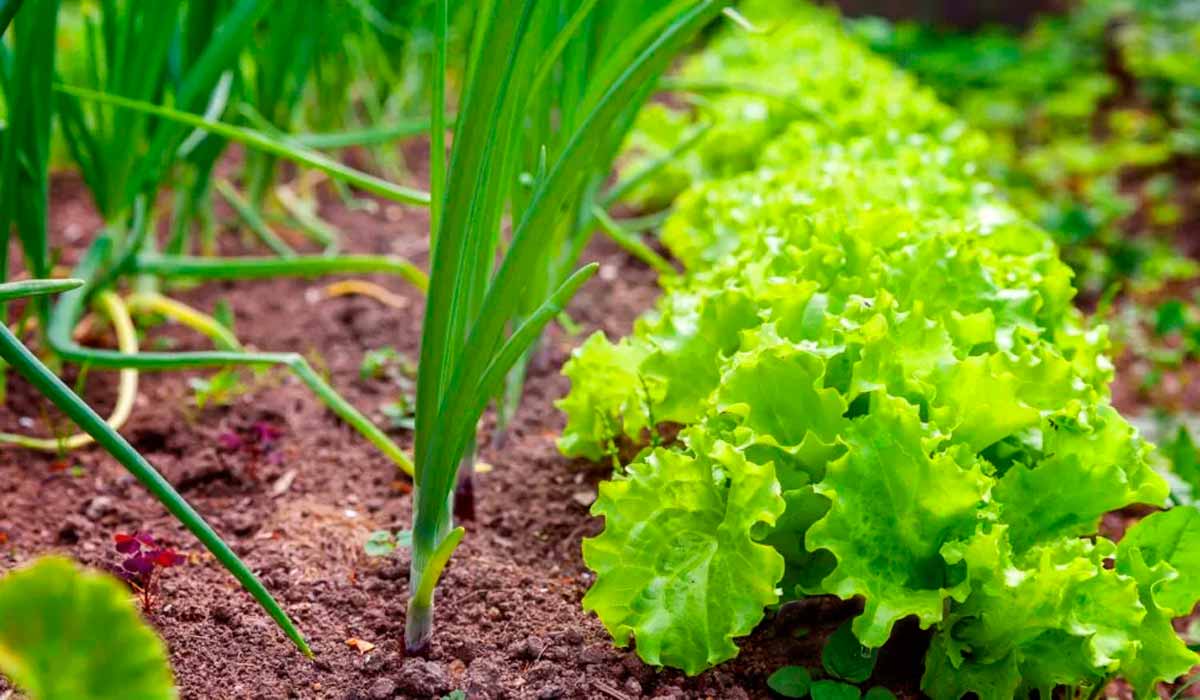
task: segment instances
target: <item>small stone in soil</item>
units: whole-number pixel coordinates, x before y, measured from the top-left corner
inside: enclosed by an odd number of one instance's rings
[[[70,515],[65,518],[63,523],[58,532],[57,537],[58,543],[62,545],[73,545],[78,543],[81,538],[82,534],[91,529],[91,523],[86,519],[77,515]]]
[[[622,657],[620,666],[617,670],[617,678],[625,674],[620,672],[622,670],[637,680],[644,686],[649,685],[653,680],[655,674],[652,668],[648,665],[644,663],[634,654],[628,653]]]
[[[583,635],[578,630],[572,629],[568,629],[562,633],[559,637],[562,642],[569,645],[578,645],[582,643],[583,639]]]
[[[402,564],[397,562],[388,564],[380,568],[376,574],[377,577],[384,580],[397,580],[405,576],[406,570]]]
[[[450,655],[465,664],[470,664],[479,654],[476,642],[468,640],[462,640],[458,642],[450,644],[447,650]]]
[[[470,665],[467,672],[466,692],[469,698],[490,698],[495,696],[497,681],[503,673],[503,669],[497,664],[486,659],[482,658]]]
[[[560,669],[554,664],[548,661],[540,661],[530,668],[526,674],[529,680],[544,682],[552,679],[560,673]]]
[[[388,678],[379,678],[370,686],[369,693],[369,697],[373,700],[390,700],[396,693],[398,688],[396,682]]]
[[[247,512],[234,512],[225,516],[224,521],[226,527],[235,534],[239,536],[247,536],[258,530],[259,526],[259,522],[257,518],[253,513]]]
[[[541,639],[535,636],[531,636],[513,644],[509,650],[510,654],[518,659],[529,660],[533,660],[541,656],[545,649],[546,645]]]
[[[375,653],[367,656],[363,663],[363,671],[369,673],[376,675],[382,674],[391,668],[396,659],[395,654],[381,653]]]
[[[97,496],[89,501],[84,508],[84,514],[89,520],[96,521],[114,512],[116,509],[111,498],[104,496]]]
[[[406,659],[397,677],[400,689],[408,693],[421,697],[426,697],[450,691],[450,679],[444,668],[439,664],[435,662],[417,658]]]
[[[584,664],[598,664],[608,660],[610,652],[608,648],[604,645],[597,644],[588,646],[581,651],[579,655],[579,661]]]

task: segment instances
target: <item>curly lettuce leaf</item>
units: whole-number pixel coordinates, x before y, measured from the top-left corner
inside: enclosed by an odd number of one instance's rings
[[[654,317],[640,321],[637,329],[654,349],[641,364],[640,373],[657,388],[652,414],[657,422],[695,423],[703,416],[709,396],[719,383],[722,359],[738,350],[741,332],[760,323],[757,304],[744,289],[729,287],[717,290],[669,295],[663,299]]]
[[[772,547],[756,542],[754,534],[759,528],[773,525],[785,507],[772,466],[750,463],[728,444],[716,440],[697,456],[658,448],[627,468],[626,477],[602,484],[592,513],[605,518],[605,531],[583,542],[584,561],[596,574],[596,581],[583,600],[584,608],[597,614],[620,647],[635,639],[638,655],[649,664],[674,666],[692,675],[738,654],[733,639],[750,633],[764,615],[764,608],[778,601],[776,586],[784,572],[784,560]]]
[[[1010,525],[1009,537],[1014,549],[1020,553],[1035,543],[1050,541],[1062,536],[1082,536],[1095,534],[1103,514],[1137,503],[1159,504],[1165,501],[1168,491],[1167,483],[1149,467],[1148,447],[1138,438],[1134,429],[1113,409],[1105,407],[1083,422],[1059,416],[1047,421],[1041,432],[1043,457],[1032,467],[1016,464],[997,483],[994,495],[1001,508],[1003,520]],[[1063,489],[1062,484],[1071,484],[1071,488]]]
[[[1200,663],[1200,656],[1189,649],[1177,635],[1171,623],[1172,618],[1189,614],[1200,599],[1200,510],[1189,506],[1182,506],[1148,516],[1128,530],[1117,548],[1116,569],[1138,581],[1140,600],[1148,611],[1138,634],[1143,644],[1123,674],[1135,688],[1139,698],[1155,697],[1155,688],[1160,681],[1174,681]]]
[[[1176,572],[1175,576],[1164,579],[1154,589],[1155,605],[1173,616],[1189,615],[1200,599],[1200,509],[1187,505],[1153,514],[1143,519],[1126,532],[1117,549],[1118,562],[1122,562],[1137,548],[1145,565],[1152,568],[1163,562]]]
[[[745,450],[774,448],[780,457],[776,463],[776,469],[785,488],[797,488],[822,477],[829,459],[842,451],[837,440],[847,425],[843,415],[849,407],[837,390],[824,386],[829,351],[821,351],[813,347],[776,342],[742,353],[731,359],[714,398],[715,411],[738,417],[737,444]]]
[[[1140,646],[1134,658],[1122,669],[1124,677],[1133,685],[1140,700],[1157,697],[1156,686],[1161,681],[1172,681],[1187,673],[1200,662],[1200,656],[1188,648],[1176,633],[1171,623],[1170,610],[1160,607],[1156,593],[1180,578],[1180,573],[1172,565],[1169,559],[1159,559],[1162,553],[1156,550],[1160,545],[1173,550],[1173,545],[1160,540],[1161,532],[1151,534],[1147,533],[1141,545],[1131,544],[1119,552],[1117,568],[1137,581],[1140,599],[1147,612],[1138,631]],[[1165,531],[1176,530],[1167,537],[1181,533],[1173,527],[1174,523],[1164,526],[1160,523],[1155,525]],[[1183,592],[1178,588],[1167,593],[1165,597],[1170,601]],[[1181,554],[1180,559],[1195,558],[1193,551]],[[1192,540],[1183,549],[1192,550],[1196,549],[1196,541]],[[1194,572],[1189,572],[1184,576],[1194,578]]]
[[[1104,539],[1094,545],[1084,540],[1060,539],[1049,545],[1040,545],[1019,556],[1013,552],[1005,526],[996,526],[964,542],[947,543],[942,552],[948,561],[966,564],[971,587],[970,596],[941,624],[928,653],[921,689],[938,700],[960,698],[973,691],[983,700],[997,700],[1027,696],[1036,689],[1044,695],[1056,686],[1094,686],[1107,683],[1108,677],[1130,660],[1140,644],[1137,635],[1146,613],[1138,598],[1136,581],[1105,568],[1103,562],[1115,548]]]
[[[567,415],[567,424],[557,444],[564,455],[597,460],[610,453],[612,442],[622,435],[636,437],[644,429],[653,427],[650,423],[645,385],[639,373],[639,367],[647,352],[643,344],[629,341],[612,344],[602,332],[596,332],[574,351],[562,371],[572,382],[572,391],[554,404]]]
[[[887,641],[895,621],[913,614],[925,628],[942,620],[947,600],[964,598],[967,585],[961,574],[950,569],[939,552],[944,542],[969,537],[978,525],[981,505],[987,494],[988,480],[968,452],[958,449],[937,453],[937,435],[930,435],[918,416],[918,409],[902,399],[873,395],[868,414],[852,421],[844,437],[848,452],[828,467],[824,480],[815,489],[833,503],[828,514],[810,528],[806,540],[809,549],[827,549],[838,559],[836,569],[820,584],[825,591],[843,598],[864,596],[865,612],[854,620],[854,632],[865,646],[878,647]]]
[[[815,492],[812,486],[782,492],[786,508],[775,525],[762,541],[771,546],[784,557],[786,568],[780,586],[784,593],[784,600],[796,599],[807,593],[820,593],[820,582],[831,573],[836,565],[836,560],[828,550],[809,551],[805,542],[808,529],[829,511],[830,500]]]

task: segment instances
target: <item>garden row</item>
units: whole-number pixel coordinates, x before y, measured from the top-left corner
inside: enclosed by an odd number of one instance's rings
[[[1142,519],[1117,544],[1098,533],[1102,515],[1136,504],[1166,506],[1169,486],[1148,461],[1152,449],[1109,404],[1113,371],[1104,327],[1088,328],[1073,302],[1072,275],[1047,232],[1025,218],[981,174],[990,143],[906,75],[843,34],[834,16],[819,10],[752,1],[743,11],[766,32],[726,34],[684,69],[734,87],[746,76],[778,88],[758,113],[723,119],[720,109],[746,107],[746,96],[712,101],[713,129],[736,130],[743,138],[713,139],[682,163],[672,187],[694,180],[664,224],[662,241],[686,269],[668,280],[658,306],[617,344],[598,334],[587,340],[564,369],[573,387],[560,405],[569,418],[559,445],[566,455],[612,459],[617,469],[592,510],[606,519],[604,533],[583,543],[585,560],[598,577],[584,601],[622,645],[634,641],[643,660],[696,673],[737,655],[736,638],[750,633],[771,607],[812,594],[862,599],[866,607],[851,629],[867,649],[883,646],[898,621],[912,616],[933,633],[921,687],[933,698],[1050,696],[1056,687],[1086,697],[1122,676],[1146,698],[1200,661],[1177,636],[1170,620],[1190,613],[1199,596],[1200,511],[1180,506]]]

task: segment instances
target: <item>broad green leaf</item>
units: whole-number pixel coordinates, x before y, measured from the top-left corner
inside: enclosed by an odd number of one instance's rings
[[[781,667],[772,673],[767,680],[767,684],[770,689],[781,696],[789,698],[802,698],[808,695],[812,680],[810,672],[805,667],[790,665]]]
[[[720,381],[720,359],[738,350],[740,332],[759,323],[756,304],[744,290],[726,288],[708,293],[672,295],[660,302],[657,318],[644,324],[640,331],[646,334],[653,350],[642,364],[642,373],[661,396],[655,399],[653,409],[656,420],[661,422],[694,423],[702,417],[707,399]]]
[[[849,452],[829,466],[825,478],[815,489],[833,502],[829,513],[810,528],[807,538],[808,549],[829,549],[837,559],[837,567],[821,584],[823,589],[842,598],[865,597],[865,612],[854,621],[854,633],[865,646],[880,647],[887,639],[896,620],[914,614],[924,627],[941,621],[948,598],[962,599],[966,592],[962,573],[950,570],[939,551],[947,541],[969,537],[977,526],[980,507],[987,492],[987,480],[974,460],[960,449],[936,453],[937,435],[928,433],[919,418],[917,408],[901,399],[874,397],[868,414],[851,422],[844,438]]]
[[[748,431],[745,440],[761,446],[775,447],[796,458],[799,467],[810,479],[817,480],[824,474],[827,461],[839,451],[835,446],[839,435],[847,428],[843,415],[849,407],[836,389],[825,387],[827,359],[817,350],[782,342],[761,347],[736,355],[728,364],[714,399],[718,411],[739,416],[741,427]],[[789,488],[803,485],[781,464],[777,467],[782,482]]]
[[[1194,518],[1189,514],[1186,518],[1187,523],[1176,522],[1184,518],[1172,518],[1167,522],[1159,521],[1141,535],[1142,544],[1132,543],[1119,553],[1118,568],[1137,581],[1141,601],[1147,611],[1136,634],[1140,643],[1135,656],[1123,668],[1123,675],[1133,686],[1139,700],[1146,700],[1157,697],[1157,684],[1162,681],[1173,681],[1187,673],[1200,662],[1200,655],[1190,649],[1179,637],[1171,623],[1171,612],[1159,606],[1156,592],[1176,580],[1179,574],[1169,561],[1173,558],[1181,564],[1194,555],[1194,551],[1185,553],[1175,550],[1175,543],[1160,541],[1164,534],[1167,538],[1184,534],[1178,527],[1187,527]],[[1194,587],[1194,570],[1184,573]],[[1178,596],[1182,591],[1176,588],[1167,598]],[[1194,542],[1184,548],[1195,550]],[[1156,550],[1156,546],[1164,546],[1163,550]]]
[[[946,634],[936,634],[926,654],[921,686],[923,692],[936,700],[958,700],[972,692],[982,700],[1010,700],[1017,697],[1021,679],[1017,654],[1012,652],[1004,654],[995,659],[981,660],[962,660],[961,651],[953,647],[954,643]]]
[[[1149,466],[1146,447],[1129,424],[1111,408],[1106,408],[1089,418],[1089,425],[1058,417],[1050,419],[1041,431],[1045,457],[1033,468],[1023,465],[1014,466],[998,481],[994,493],[995,500],[1001,505],[1003,519],[1010,524],[1009,536],[1014,548],[1020,552],[1033,544],[1065,536],[1094,535],[1103,514],[1136,503],[1160,504],[1167,498],[1167,485]],[[1065,490],[1058,486],[1064,483],[1074,484],[1073,488]]]
[[[165,645],[141,618],[127,587],[107,574],[82,570],[71,561],[58,557],[48,557],[0,577],[0,670],[34,700],[167,700],[177,697]]]
[[[1014,555],[1003,526],[994,526],[990,532],[978,534],[968,541],[947,544],[943,551],[949,562],[966,564],[972,592],[962,604],[955,607],[936,635],[927,655],[922,690],[936,698],[957,698],[969,692],[977,692],[983,700],[1010,698],[1041,688],[1103,682],[1113,671],[1129,661],[1137,649],[1139,628],[1146,615],[1133,580],[1104,567],[1103,561],[1115,548],[1104,539],[1094,545],[1084,540],[1060,539],[1048,545],[1037,545],[1021,555]]]
[[[1171,616],[1180,617],[1190,614],[1200,598],[1200,510],[1191,506],[1179,506],[1166,511],[1155,513],[1143,519],[1127,531],[1118,546],[1116,559],[1122,563],[1135,549],[1140,550],[1141,558],[1146,567],[1153,568],[1163,562],[1176,572],[1176,576],[1164,576],[1153,590],[1155,605]]]
[[[879,650],[863,646],[854,635],[850,622],[842,625],[830,636],[822,650],[822,665],[830,675],[852,683],[862,683],[870,677],[874,669]]]
[[[858,700],[861,696],[859,689],[852,685],[832,680],[821,680],[813,683],[810,689],[812,700]]]
[[[783,573],[783,558],[770,547],[756,542],[753,533],[760,526],[773,524],[785,507],[771,466],[748,462],[728,444],[717,441],[706,454],[692,456],[660,448],[648,453],[643,461],[629,465],[624,478],[602,484],[592,513],[605,517],[605,531],[583,543],[584,560],[598,577],[584,599],[584,608],[597,614],[621,647],[636,639],[638,655],[649,664],[674,666],[692,675],[734,656],[738,650],[732,639],[748,634],[763,617],[765,607],[777,601],[776,585]]]
[[[1160,448],[1169,463],[1171,471],[1186,483],[1190,487],[1193,498],[1200,498],[1200,453],[1190,431],[1187,426],[1180,426],[1175,435],[1170,441],[1160,443]]]
[[[1021,400],[1018,376],[1003,369],[1001,356],[973,356],[956,365],[938,385],[940,409],[933,411],[933,421],[953,432],[956,439],[965,442],[975,451],[981,451],[1006,436],[1037,425],[1040,417],[1039,412]]]
[[[806,593],[820,592],[822,580],[831,573],[836,566],[836,560],[828,550],[820,549],[811,552],[805,544],[806,534],[812,525],[826,515],[830,506],[829,499],[815,492],[812,484],[801,488],[783,490],[785,510],[769,533],[761,541],[772,546],[784,557],[786,565],[785,574],[781,584],[785,599],[792,599]],[[754,461],[761,461],[761,459],[748,457]]]

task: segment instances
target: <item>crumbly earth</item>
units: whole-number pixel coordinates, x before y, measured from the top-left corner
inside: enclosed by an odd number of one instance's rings
[[[586,254],[602,266],[569,310],[584,332],[573,337],[554,326],[530,369],[525,400],[502,445],[493,443],[489,417],[480,459],[492,468],[477,477],[477,517],[444,577],[437,597],[437,632],[429,658],[405,658],[402,641],[409,560],[405,551],[384,559],[366,557],[362,545],[373,530],[406,528],[411,522],[410,487],[390,462],[322,406],[301,384],[280,371],[246,378],[252,389],[225,406],[196,407],[188,381],[204,372],[142,374],[136,412],[122,431],[253,567],[307,636],[316,660],[302,657],[225,571],[113,460],[95,447],[61,458],[13,449],[0,450],[0,573],[53,550],[110,570],[121,561],[111,544],[115,532],[147,531],[189,556],[187,565],[165,572],[157,606],[146,615],[166,640],[183,698],[324,698],[347,699],[432,698],[460,688],[471,698],[770,698],[765,681],[772,670],[789,663],[818,667],[823,638],[856,612],[856,604],[816,598],[785,606],[745,642],[740,658],[694,678],[645,666],[631,651],[614,649],[604,628],[579,605],[591,579],[581,560],[580,539],[597,533],[602,523],[587,513],[606,468],[560,457],[553,443],[563,420],[552,404],[569,388],[557,371],[575,345],[596,329],[622,336],[658,295],[653,273],[605,241],[596,241]],[[415,360],[423,305],[420,295],[399,280],[371,277],[405,299],[404,308],[390,308],[368,297],[328,297],[328,279],[211,283],[178,290],[172,295],[210,313],[222,299],[231,307],[240,339],[258,349],[306,353],[348,399],[383,424],[381,409],[398,391],[384,380],[362,381],[358,372],[365,351],[390,345]],[[423,266],[427,261],[425,212],[377,202],[365,210],[326,196],[320,214],[343,231],[346,250],[406,256]],[[52,230],[70,263],[99,224],[79,180],[63,175],[52,183]],[[926,638],[914,625],[902,625],[881,656],[874,680],[904,697],[916,697]],[[0,410],[0,431],[44,432],[59,421],[19,379],[10,379],[10,399]],[[262,422],[280,429],[278,456],[263,459],[225,449],[218,436]],[[176,326],[158,326],[142,339],[143,346],[204,349],[204,340]],[[112,407],[115,377],[96,371],[87,378],[86,396],[102,413]],[[229,230],[221,238],[228,255],[251,250]],[[98,331],[90,342],[112,346],[113,339]],[[395,433],[407,448],[411,435]],[[351,638],[375,645],[353,647]]]

